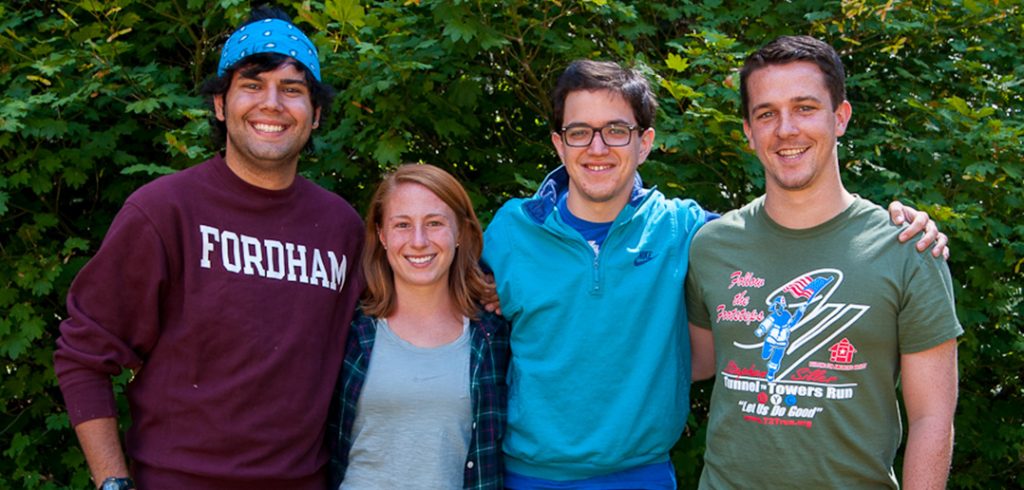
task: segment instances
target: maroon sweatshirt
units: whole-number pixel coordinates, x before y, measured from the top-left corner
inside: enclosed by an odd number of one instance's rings
[[[132,194],[113,222],[98,252],[76,277],[67,296],[68,318],[63,322],[54,357],[56,370],[72,424],[117,414],[109,377],[128,367],[136,372],[126,391],[133,420],[125,439],[139,488],[187,488],[208,480],[210,487],[238,486],[253,488],[321,486],[326,453],[323,442],[328,408],[341,363],[349,323],[364,282],[358,270],[364,230],[357,212],[341,198],[300,177],[287,190],[271,191],[251,186],[233,174],[220,156],[192,168],[156,180]]]

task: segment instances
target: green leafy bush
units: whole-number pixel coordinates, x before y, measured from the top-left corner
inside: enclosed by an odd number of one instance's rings
[[[878,203],[898,198],[927,210],[950,237],[959,316],[967,331],[960,343],[961,387],[952,488],[1024,487],[1024,339],[1021,316],[1024,280],[1024,150],[1024,15],[1020,1],[824,2],[527,1],[395,0],[360,4],[353,0],[281,1],[320,46],[325,79],[339,90],[333,117],[316,137],[317,156],[304,159],[302,172],[362,208],[381,172],[402,161],[425,161],[446,167],[465,182],[485,222],[506,198],[530,193],[558,160],[550,147],[547,92],[567,61],[582,57],[618,60],[640,67],[656,85],[661,104],[656,152],[640,170],[646,181],[672,196],[694,197],[708,208],[724,211],[741,205],[761,192],[764,178],[742,135],[736,71],[746,54],[779,34],[813,34],[838,47],[848,68],[854,122],[841,143],[846,185]],[[52,370],[52,354],[69,282],[98,246],[114,214],[131,191],[151,179],[201,161],[211,154],[206,108],[194,89],[214,70],[220,43],[250,9],[242,0],[83,0],[39,2],[11,1],[0,5],[0,258],[0,363],[0,488],[88,488],[88,472],[63,408]],[[690,426],[673,454],[682,488],[693,488],[699,475],[710,384],[695,385]]]

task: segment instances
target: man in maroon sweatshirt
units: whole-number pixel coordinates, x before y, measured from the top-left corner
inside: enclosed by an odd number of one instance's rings
[[[322,489],[325,485],[325,423],[351,316],[364,283],[357,272],[364,230],[359,216],[345,200],[296,175],[299,157],[330,104],[334,91],[322,82],[316,48],[280,10],[260,9],[225,42],[217,74],[202,86],[213,105],[215,138],[223,138],[224,152],[196,166],[145,185],[130,196],[112,224],[99,250],[76,278],[67,296],[68,317],[62,324],[54,364],[69,414],[96,482],[102,489],[234,489]],[[121,450],[111,378],[127,367],[134,374],[125,391],[133,419]]]

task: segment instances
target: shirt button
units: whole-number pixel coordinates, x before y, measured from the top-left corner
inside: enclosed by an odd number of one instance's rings
[[[468,461],[470,462],[467,462],[467,468],[472,469],[474,467],[474,463],[472,461]]]
[[[477,427],[477,425],[475,421],[473,424],[472,422],[472,428],[474,431]]]

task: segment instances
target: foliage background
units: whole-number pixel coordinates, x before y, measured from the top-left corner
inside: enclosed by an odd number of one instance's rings
[[[672,196],[694,197],[708,208],[727,211],[760,194],[764,178],[755,157],[745,149],[738,112],[737,68],[747,53],[779,34],[811,34],[826,39],[840,50],[848,69],[854,120],[841,145],[847,186],[878,203],[898,198],[927,210],[950,236],[959,317],[967,332],[960,341],[961,386],[951,488],[1024,487],[1024,340],[1021,315],[1024,278],[1024,183],[1024,86],[1024,12],[1020,1],[658,1],[395,0],[374,2],[301,0],[281,2],[320,46],[325,79],[339,90],[332,120],[316,136],[318,155],[304,159],[303,173],[361,207],[382,170],[406,160],[444,165],[465,182],[485,222],[506,198],[530,193],[557,161],[548,141],[546,92],[567,61],[584,56],[638,65],[656,85],[660,102],[657,150],[641,170],[644,179]],[[97,248],[113,216],[131,191],[157,176],[193,165],[211,155],[206,108],[194,89],[215,69],[219,44],[249,10],[249,2],[238,0],[11,1],[0,3],[0,364],[0,488],[89,488],[88,473],[63,408],[52,370],[52,352],[69,282]],[[690,426],[673,454],[682,488],[693,488],[700,470],[709,384],[696,384]]]

